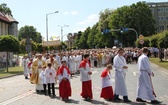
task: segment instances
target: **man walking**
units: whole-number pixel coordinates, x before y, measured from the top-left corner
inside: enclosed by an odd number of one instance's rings
[[[151,79],[151,76],[154,76],[154,72],[153,74],[150,64],[150,62],[147,56],[149,52],[148,48],[144,47],[142,50],[142,55],[139,57],[138,62],[138,69],[140,73],[139,74],[138,84],[137,93],[137,97],[136,101],[141,102],[146,102],[146,101],[142,99],[151,100],[151,104],[160,104],[161,102],[155,99],[156,95],[154,91]]]
[[[115,77],[115,90],[114,101],[121,101],[121,98],[120,100],[119,95],[123,96],[124,102],[131,102],[128,98],[127,90],[125,81],[126,71],[128,67],[126,63],[126,61],[124,57],[123,58],[124,54],[124,49],[120,48],[119,47],[118,53],[114,58],[113,64],[114,62]]]

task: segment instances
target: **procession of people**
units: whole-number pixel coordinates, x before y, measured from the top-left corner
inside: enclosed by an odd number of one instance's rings
[[[92,86],[93,88],[92,81],[92,73],[91,68],[103,67],[104,69],[100,76],[102,80],[102,89],[99,97],[106,99],[105,100],[118,102],[122,101],[118,96],[123,96],[123,101],[123,102],[128,103],[132,101],[128,97],[128,93],[126,83],[126,75],[128,68],[127,64],[132,63],[137,63],[140,74],[139,76],[137,90],[137,95],[136,102],[147,102],[144,100],[150,100],[152,104],[158,104],[162,102],[156,100],[151,79],[151,76],[154,76],[153,72],[152,72],[148,58],[148,54],[150,50],[149,48],[145,48],[141,49],[137,48],[116,48],[114,49],[90,49],[80,50],[64,51],[60,53],[56,53],[54,52],[38,54],[32,56],[32,58],[28,58],[27,56],[24,56],[23,61],[24,73],[25,79],[28,79],[28,74],[30,74],[30,82],[36,85],[36,89],[35,89],[37,93],[42,93],[51,97],[56,97],[54,85],[58,84],[59,88],[59,97],[64,101],[68,101],[71,95],[73,90],[71,87],[71,80],[73,75],[80,74],[80,79],[82,84],[81,93],[79,93],[86,101],[90,101],[93,99]],[[112,81],[111,70],[114,68],[115,74],[115,87],[112,87]]]

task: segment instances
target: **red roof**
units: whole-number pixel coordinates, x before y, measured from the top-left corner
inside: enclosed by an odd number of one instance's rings
[[[10,22],[5,15],[3,15],[0,11],[0,20],[10,23]]]

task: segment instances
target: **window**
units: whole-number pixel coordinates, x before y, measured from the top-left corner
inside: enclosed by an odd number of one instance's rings
[[[168,21],[168,17],[166,17],[167,22]]]
[[[164,12],[163,8],[158,8],[157,11],[160,12]]]
[[[168,12],[168,8],[165,8],[165,12]]]
[[[160,21],[164,20],[164,17],[163,16],[159,16],[158,19]]]

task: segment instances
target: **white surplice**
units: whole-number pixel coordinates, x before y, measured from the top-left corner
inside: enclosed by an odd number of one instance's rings
[[[126,76],[125,78],[126,74],[126,69],[125,69],[122,67],[127,65],[126,62],[125,58],[122,56],[117,55],[114,57],[113,66],[114,64],[115,76],[115,93],[116,95],[127,96],[128,94],[127,95],[127,90],[125,80]]]
[[[56,72],[54,68],[53,67],[49,68],[50,67],[46,68],[45,73],[47,85],[49,83],[55,83]],[[49,74],[52,73],[52,75]]]
[[[146,54],[143,54],[139,57],[138,62],[139,77],[138,81],[137,94],[137,96],[138,98],[150,100],[155,100],[155,98],[153,94],[153,90],[151,78],[152,73],[152,69],[151,68],[149,59]]]
[[[60,84],[62,80],[64,78],[68,79],[69,83],[70,81],[70,76],[67,71],[66,68],[64,68],[62,76],[60,73],[58,76],[58,80]]]
[[[112,86],[112,82],[111,78],[112,78],[110,73],[108,72],[107,76],[102,78],[102,88],[103,88],[107,87]]]
[[[91,76],[87,73],[90,72],[90,67],[88,63],[86,63],[86,67],[85,68],[83,67],[80,68],[80,73],[81,81],[87,81],[91,80]]]

